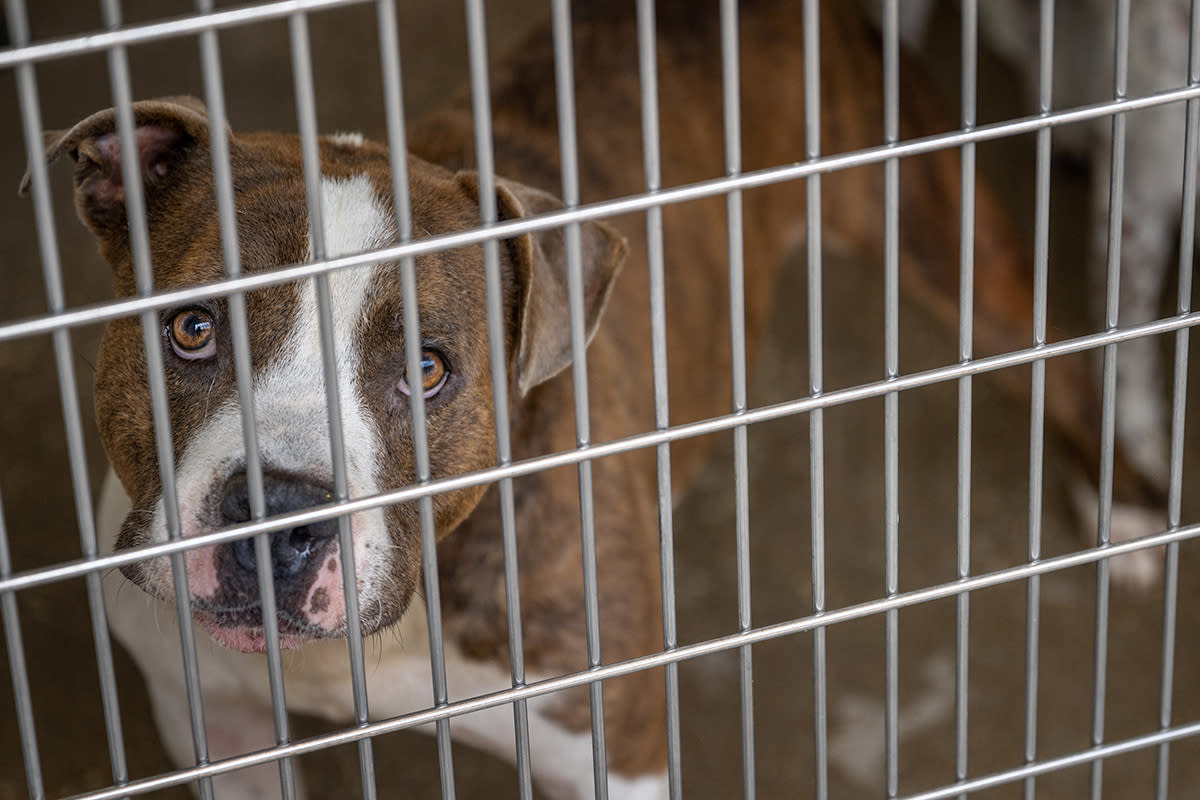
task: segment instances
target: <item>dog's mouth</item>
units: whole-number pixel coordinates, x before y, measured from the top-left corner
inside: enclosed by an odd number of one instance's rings
[[[349,629],[339,521],[317,519],[268,533],[266,540],[280,645],[291,650],[316,639],[344,638]],[[183,572],[194,620],[220,645],[244,652],[265,652],[269,637],[263,623],[259,581],[261,540],[251,537],[187,550],[183,555]],[[351,516],[351,538],[356,554],[351,587],[359,599],[359,623],[367,635],[392,618],[386,612],[398,603],[381,596],[372,578],[387,569],[389,533],[380,510]],[[181,492],[180,511],[183,538],[199,536],[246,522],[250,516],[245,476],[234,464],[234,474],[187,483],[193,490]],[[328,497],[322,483],[276,470],[264,473],[267,516],[300,512],[320,504]],[[132,547],[166,539],[161,500],[156,498],[127,514],[116,546]],[[159,557],[123,568],[125,576],[153,596],[173,605],[176,575],[167,557]]]
[[[210,609],[198,604],[193,607],[193,619],[203,627],[214,641],[223,646],[243,652],[264,653],[267,649],[267,637],[260,605],[254,604],[233,608]],[[296,619],[286,612],[281,611],[276,615],[280,649],[296,649],[313,639],[330,637],[331,633]]]

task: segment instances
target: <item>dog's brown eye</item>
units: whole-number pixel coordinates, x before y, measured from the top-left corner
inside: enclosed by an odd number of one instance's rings
[[[437,394],[447,381],[448,372],[441,356],[434,352],[426,350],[421,355],[422,384],[423,396],[429,398]],[[406,370],[404,375],[398,383],[399,390],[407,395],[411,394],[410,384]]]
[[[213,317],[205,310],[197,308],[181,310],[171,318],[168,325],[168,334],[173,349],[181,358],[193,360],[207,358],[215,353],[216,343]]]

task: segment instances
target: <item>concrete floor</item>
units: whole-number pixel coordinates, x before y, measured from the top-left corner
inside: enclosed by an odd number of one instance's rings
[[[28,570],[79,556],[62,419],[48,336],[0,345],[0,491],[15,569]],[[72,581],[24,592],[18,598],[47,794],[55,797],[105,786],[110,776],[83,581]],[[755,426],[750,432],[753,616],[756,626],[805,615],[812,608],[807,417]],[[833,609],[883,594],[883,403],[872,401],[829,410],[825,415],[828,606]],[[955,570],[956,391],[946,384],[901,396],[901,590],[952,580]],[[900,791],[908,794],[954,779],[954,600],[907,609],[900,614]],[[971,595],[969,764],[972,776],[1020,765],[1023,745],[1025,590],[1019,583]],[[884,619],[873,617],[828,630],[828,667],[831,797],[883,797]],[[1090,744],[1095,568],[1081,568],[1047,576],[1042,585],[1038,754],[1044,758],[1084,749]],[[975,574],[1023,562],[1028,511],[1028,413],[984,377],[975,385],[972,570]],[[725,436],[697,488],[676,512],[680,640],[691,643],[737,630],[731,441]],[[755,738],[759,797],[780,798],[811,794],[813,722],[811,638],[805,634],[754,648]],[[726,653],[681,664],[684,790],[688,798],[740,797],[741,775],[737,656]],[[370,6],[312,15],[320,129],[383,134],[373,11]],[[1111,603],[1105,737],[1113,741],[1157,728],[1162,614],[1161,593],[1114,590]],[[879,267],[831,256],[825,264],[826,386],[833,388],[875,379],[882,374],[882,294]],[[220,34],[231,120],[241,129],[295,127],[285,23],[277,22]],[[417,114],[465,78],[464,29],[458,4],[410,0],[399,4],[408,109]],[[753,369],[752,401],[759,405],[807,393],[804,266],[798,261],[785,272],[768,341]],[[0,254],[7,290],[0,293],[0,323],[45,312],[31,203],[0,190]],[[1079,218],[1087,177],[1061,163],[1054,178],[1054,317],[1069,331],[1080,325]],[[92,56],[38,67],[42,118],[50,126],[67,124],[111,102],[103,56]],[[1200,720],[1200,694],[1193,680],[1200,657],[1200,545],[1182,547],[1174,721]],[[76,305],[107,299],[110,281],[90,238],[73,219],[64,171],[55,171],[55,202],[69,303]],[[437,797],[437,761],[432,738],[406,732],[376,741],[381,797]],[[136,97],[202,91],[197,48],[185,39],[131,50]],[[133,663],[118,649],[120,700],[131,773],[139,777],[168,770]],[[1025,228],[1031,225],[1031,140],[981,147],[982,173],[1005,176],[1001,188]],[[905,301],[901,361],[908,372],[954,360],[955,336]],[[1052,434],[1048,439],[1044,552],[1055,556],[1079,545],[1064,488],[1064,455]],[[455,765],[459,797],[516,797],[515,773],[506,764],[456,746]],[[25,166],[14,75],[0,73],[0,186],[15,188]],[[1142,751],[1108,761],[1103,772],[1106,798],[1152,797],[1154,753]],[[0,688],[0,800],[26,796],[11,690]],[[65,0],[44,0],[32,8],[35,39],[100,29],[99,12]],[[345,748],[302,760],[318,797],[352,794],[358,781],[354,750]],[[100,329],[90,326],[73,332],[93,486],[100,477],[104,459],[91,421],[90,376]],[[494,55],[545,13],[542,2],[509,0],[489,4]],[[1172,747],[1170,797],[1200,796],[1200,740]],[[987,60],[983,67],[985,119],[1017,113],[1011,77]],[[1084,797],[1089,770],[1076,767],[1038,780],[1039,798]],[[190,12],[185,0],[126,2],[127,23]],[[1190,427],[1185,476],[1197,474],[1200,441]],[[327,723],[297,719],[298,736],[326,729]],[[1200,506],[1185,492],[1184,522],[1197,520]],[[975,794],[981,798],[1017,797],[1017,786]],[[10,686],[6,659],[2,659],[0,687]]]

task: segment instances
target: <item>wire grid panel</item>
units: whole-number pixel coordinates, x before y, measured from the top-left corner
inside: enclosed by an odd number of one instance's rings
[[[628,4],[636,22],[644,191],[581,204],[574,89],[589,77],[573,73],[569,4],[551,4],[563,210],[504,220],[495,204],[485,7],[477,0],[466,4],[465,22],[482,226],[413,240],[407,163],[392,160],[397,239],[364,253],[339,254],[323,240],[314,32],[326,21],[318,12],[368,4],[343,0],[267,3],[215,11],[208,3],[177,19],[127,22],[115,1],[101,5],[102,33],[33,41],[22,2],[9,0],[5,9],[12,46],[0,51],[0,66],[15,77],[14,105],[30,168],[47,310],[0,321],[0,346],[49,336],[53,347],[82,554],[15,571],[8,544],[25,534],[0,518],[0,590],[20,749],[29,797],[44,797],[60,731],[42,724],[23,643],[17,599],[51,584],[83,577],[87,589],[111,775],[109,788],[75,786],[90,798],[124,797],[188,783],[212,797],[211,778],[245,767],[277,764],[280,792],[295,794],[294,759],[353,743],[363,796],[390,796],[397,789],[377,781],[376,750],[383,734],[432,724],[437,736],[437,789],[446,798],[456,793],[454,721],[489,708],[512,708],[516,792],[532,795],[537,754],[531,753],[529,701],[587,686],[592,785],[598,797],[612,789],[604,768],[615,732],[605,729],[603,682],[662,667],[667,679],[667,768],[662,788],[672,796],[704,792],[688,782],[688,717],[685,668],[735,653],[736,734],[726,740],[724,767],[743,796],[779,796],[762,762],[777,731],[763,686],[777,687],[751,657],[782,641],[811,641],[811,710],[786,724],[812,730],[804,781],[792,787],[824,798],[839,781],[859,790],[841,752],[847,724],[832,640],[861,621],[883,616],[878,722],[867,731],[880,745],[879,771],[866,779],[875,795],[952,798],[1017,783],[1032,797],[1040,779],[1086,765],[1092,797],[1104,792],[1104,760],[1142,751],[1155,753],[1154,779],[1142,792],[1174,797],[1169,746],[1200,734],[1200,721],[1178,721],[1173,689],[1180,546],[1200,531],[1182,521],[1183,446],[1190,298],[1196,109],[1200,80],[1195,67],[1156,93],[1136,96],[1127,89],[1131,13],[1128,2],[1114,6],[1114,100],[1061,108],[1051,102],[1054,4],[1040,7],[1039,113],[981,126],[976,115],[977,8],[962,4],[962,116],[955,132],[908,140],[901,135],[900,3],[882,6],[883,124],[875,146],[825,155],[819,118],[829,102],[817,79],[822,44],[818,3],[804,2],[805,108],[805,160],[744,171],[740,133],[738,8],[728,1],[707,10],[719,24],[720,105],[725,129],[723,176],[673,186],[662,181],[653,3]],[[238,236],[222,236],[223,278],[194,287],[155,289],[135,138],[130,58],[139,46],[199,40],[200,83],[212,132],[225,130],[227,85],[218,39],[269,22],[285,28],[312,238],[310,258],[267,272],[241,272]],[[332,503],[268,517],[253,412],[243,415],[249,522],[184,539],[176,510],[174,458],[161,349],[161,312],[227,298],[241,408],[254,409],[246,295],[300,281],[311,283],[322,334],[320,356],[332,449]],[[381,261],[397,263],[404,308],[415,308],[417,259],[468,245],[483,245],[497,464],[467,473],[433,477],[422,392],[412,392],[415,482],[360,497],[350,492],[331,307],[338,276]],[[176,576],[185,574],[185,552],[253,540],[275,747],[237,754],[209,752],[199,661],[186,580],[173,584],[194,765],[150,778],[133,770],[104,606],[101,574],[154,557],[169,557]],[[281,653],[269,533],[331,523],[345,553],[351,550],[350,515],[406,503],[418,506],[430,676],[427,708],[380,720],[369,715],[370,646],[358,633],[358,591],[352,564],[342,563],[353,718],[337,731],[297,739],[285,710],[287,654]],[[124,299],[85,305],[67,303],[51,180],[41,157],[44,106],[35,72],[86,55],[103,56],[116,107],[136,290]],[[71,331],[124,318],[139,319],[147,355],[168,540],[99,556],[88,466],[89,435],[80,406]],[[576,448],[515,461],[510,438],[499,241],[565,229]],[[616,440],[592,441],[579,236],[581,224],[633,214],[644,218],[647,233],[655,427]],[[663,292],[671,244],[662,237],[665,210],[708,198],[723,198],[727,220],[733,392],[727,414],[674,425],[667,414],[667,313]],[[440,609],[434,502],[445,493],[495,484],[499,501],[512,687],[451,701]],[[742,297],[745,252],[742,194],[806,181],[807,389],[767,404],[750,405]],[[578,472],[584,578],[586,670],[530,679],[523,660],[514,507],[520,479],[564,466]],[[601,656],[592,466],[599,459],[646,450],[656,454],[664,649],[615,663]],[[1023,134],[1036,135],[1033,329],[1027,347],[976,358],[972,327],[975,148]],[[1047,339],[1051,132],[1083,124],[1112,126],[1110,239],[1104,324],[1100,332],[1054,341]],[[1188,112],[1174,139],[1185,154],[1179,299],[1175,315],[1117,326],[1126,123],[1135,113],[1184,104]],[[961,151],[959,326],[955,357],[917,371],[901,368],[901,164],[953,148]],[[883,370],[877,378],[828,389],[823,332],[832,328],[823,296],[822,186],[861,166],[882,168],[885,215],[879,222],[882,253]],[[807,414],[810,612],[756,625],[751,614],[751,509],[752,431]],[[1174,333],[1171,457],[1166,529],[1129,542],[1110,541],[1116,438],[1117,347]],[[1050,557],[1041,549],[1046,373],[1056,359],[1090,351],[1104,352],[1099,460],[1099,547],[1070,546]],[[1029,364],[1032,374],[1028,523],[1008,517],[1028,548],[1018,563],[972,571],[973,481],[976,380]],[[687,549],[671,498],[671,445],[722,432],[732,434],[732,524],[723,544],[734,560],[734,629],[689,640],[678,632],[687,611]],[[955,562],[945,577],[902,587],[901,397],[913,405],[943,384],[956,387]],[[847,487],[827,478],[826,433],[842,410],[883,399],[881,458],[883,509],[882,589],[847,593],[833,586],[830,507]],[[1106,736],[1109,661],[1110,557],[1167,545],[1153,672],[1159,674],[1154,725]],[[1043,655],[1041,581],[1095,563],[1089,724],[1084,738],[1039,743],[1039,683],[1057,678]],[[1008,585],[1025,593],[1022,677],[1022,748],[980,770],[973,757],[986,739],[967,712],[980,703],[971,648],[990,633],[972,625],[972,599]],[[953,599],[950,770],[941,776],[908,768],[902,612]],[[391,152],[406,151],[396,6],[369,3],[380,42],[385,132]],[[234,182],[223,136],[213,135],[215,206],[223,232],[235,230]],[[405,365],[409,375],[424,373],[419,319],[404,315]],[[777,535],[756,525],[755,537]]]

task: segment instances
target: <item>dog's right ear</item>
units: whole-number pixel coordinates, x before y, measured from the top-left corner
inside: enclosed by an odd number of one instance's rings
[[[523,235],[512,240],[519,297],[518,326],[515,361],[518,388],[522,396],[567,368],[572,362],[568,293],[566,233],[562,227]],[[590,343],[627,253],[627,243],[622,235],[604,222],[589,221],[580,224],[585,338]],[[509,219],[562,210],[564,206],[559,199],[543,191],[509,180],[497,179],[496,190],[500,219]],[[457,178],[471,193],[478,194],[478,175],[473,172],[459,172]]]
[[[74,186],[77,212],[85,224],[99,237],[126,230],[125,189],[120,142],[117,134],[116,109],[110,108],[87,117],[68,131],[46,132],[46,160],[51,164],[65,154],[75,162]],[[169,97],[133,104],[133,110],[141,174],[148,210],[159,204],[175,182],[176,174],[198,144],[206,144],[209,136],[207,111],[200,101],[191,97]],[[19,189],[21,194],[28,193],[31,177],[27,170]]]

